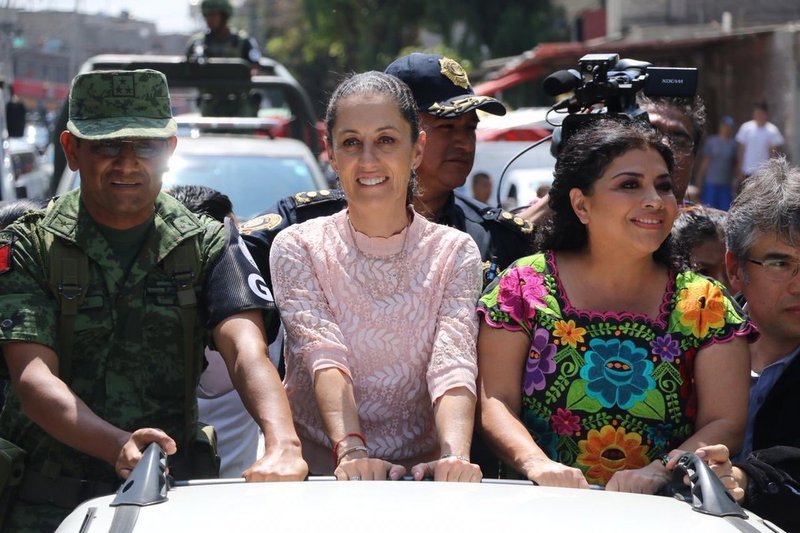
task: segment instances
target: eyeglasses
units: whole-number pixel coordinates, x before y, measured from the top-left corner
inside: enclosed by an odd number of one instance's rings
[[[783,259],[773,259],[757,260],[749,258],[746,260],[763,268],[766,276],[774,281],[781,282],[787,282],[791,280],[797,275],[800,270],[800,261]]]
[[[163,154],[167,144],[165,139],[142,139],[140,140],[113,140],[92,142],[89,147],[90,152],[98,157],[111,158],[119,156],[125,144],[130,144],[135,155],[140,158],[152,158],[157,157]]]
[[[693,151],[695,144],[693,139],[688,134],[677,132],[671,133],[664,133],[662,137],[662,141],[669,145],[674,152],[685,154],[691,153]]]

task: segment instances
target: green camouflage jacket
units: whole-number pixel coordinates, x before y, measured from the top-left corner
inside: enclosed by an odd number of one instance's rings
[[[254,308],[271,309],[269,294],[240,299],[226,307],[226,312],[209,311],[222,296],[229,287],[210,287],[211,271],[230,270],[223,259],[241,253],[231,241],[228,227],[208,219],[199,219],[163,192],[157,199],[154,224],[126,278],[105,238],[79,201],[79,190],[63,196],[45,212],[30,213],[0,233],[0,246],[11,243],[6,249],[9,270],[0,274],[0,341],[30,341],[58,349],[59,307],[47,281],[51,261],[45,248],[45,231],[77,244],[89,256],[90,282],[74,326],[70,387],[97,415],[120,428],[130,431],[143,427],[160,427],[179,442],[185,426],[184,340],[176,285],[160,263],[182,241],[198,235],[201,271],[194,285],[200,314],[195,322],[195,356],[202,361],[208,331],[220,321],[219,317]],[[28,470],[45,468],[48,474],[119,483],[112,466],[57,442],[22,414],[18,397],[9,385],[6,408],[0,416],[0,435],[28,451]],[[248,282],[259,276],[254,266]],[[216,263],[226,264],[215,270]],[[0,368],[6,371],[4,359]]]

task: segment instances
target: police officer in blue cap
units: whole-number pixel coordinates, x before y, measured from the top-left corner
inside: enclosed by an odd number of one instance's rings
[[[409,84],[421,115],[421,123],[428,136],[422,163],[417,170],[420,192],[413,200],[415,210],[429,219],[467,232],[477,243],[484,262],[484,283],[491,281],[497,272],[531,250],[532,225],[521,218],[499,208],[494,208],[454,191],[465,182],[472,168],[476,147],[476,129],[479,119],[476,110],[480,109],[491,114],[504,115],[506,110],[502,103],[491,97],[475,95],[464,70],[456,61],[439,55],[415,53],[396,59],[385,71]],[[301,193],[285,198],[262,215],[245,223],[241,230],[260,269],[269,283],[269,250],[273,237],[288,225],[335,213],[347,206],[341,190],[323,190]]]

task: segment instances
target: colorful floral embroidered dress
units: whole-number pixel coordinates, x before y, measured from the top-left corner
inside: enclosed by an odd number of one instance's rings
[[[657,319],[635,314],[586,311],[573,308],[560,282],[553,254],[549,252],[519,259],[498,277],[485,291],[478,304],[478,311],[490,326],[528,333],[531,343],[521,383],[522,411],[519,416],[539,446],[551,459],[583,470],[589,483],[606,484],[617,470],[642,468],[662,454],[678,446],[695,431],[696,400],[692,377],[694,358],[700,349],[710,344],[726,342],[739,335],[755,335],[755,329],[721,284],[689,271],[678,274],[668,284]]]

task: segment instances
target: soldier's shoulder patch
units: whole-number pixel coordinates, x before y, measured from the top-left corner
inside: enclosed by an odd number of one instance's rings
[[[0,245],[0,274],[5,274],[11,270],[13,255],[13,239],[11,242],[7,242]]]
[[[533,233],[533,225],[528,221],[508,211],[501,209],[492,209],[487,211],[483,214],[485,218],[496,221],[504,226],[512,229],[517,232],[527,235]]]
[[[294,201],[297,207],[313,204],[318,204],[333,201],[340,201],[344,199],[343,191],[336,189],[332,190],[322,189],[324,190],[303,192],[298,193],[293,196]]]
[[[278,213],[269,213],[249,220],[241,225],[239,229],[240,233],[246,235],[258,230],[265,230],[270,231],[278,227],[282,223],[283,219]]]

